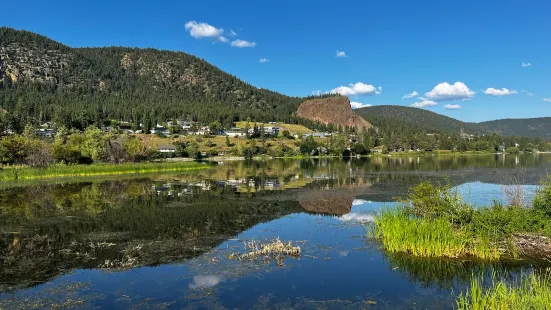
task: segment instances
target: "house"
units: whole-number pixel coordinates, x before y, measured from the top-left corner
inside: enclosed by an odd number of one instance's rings
[[[170,135],[170,131],[165,127],[161,125],[157,124],[155,128],[150,130],[152,134],[157,134]]]
[[[54,129],[46,129],[40,128],[42,129],[35,130],[35,132],[36,136],[40,137],[51,138],[55,136],[56,132]]]
[[[176,152],[176,147],[173,145],[162,145],[157,149],[162,153],[172,153]]]
[[[232,137],[244,137],[246,136],[245,131],[239,128],[233,128],[225,132],[225,135]]]
[[[279,133],[280,128],[276,126],[267,126],[269,127],[264,127],[264,135],[269,136],[276,137],[280,134]]]

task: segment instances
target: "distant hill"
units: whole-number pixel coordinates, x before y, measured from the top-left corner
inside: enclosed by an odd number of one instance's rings
[[[27,122],[37,123],[52,119],[72,127],[82,128],[94,123],[111,119],[149,123],[183,117],[197,119],[203,122],[220,121],[226,125],[250,117],[258,121],[279,121],[292,122],[297,107],[306,98],[295,98],[255,87],[194,56],[181,52],[119,47],[89,48],[72,48],[38,34],[0,27],[0,109],[7,110],[15,127],[21,127]]]
[[[409,126],[418,130],[438,132],[459,132],[462,130],[466,133],[485,133],[494,132],[506,136],[515,136],[534,137],[551,138],[551,117],[523,119],[507,119],[476,123],[465,122],[423,109],[403,106],[386,105],[361,108],[354,111],[360,115],[377,127],[389,123],[400,123],[400,126]]]
[[[296,113],[296,116],[310,120],[320,122],[326,125],[331,124],[336,127],[340,126],[344,128],[345,126],[361,129],[365,128],[368,129],[372,127],[372,125],[360,116],[353,112],[348,98],[344,96],[330,96],[323,98],[319,98],[307,100],[300,104]]]
[[[551,117],[542,117],[540,118],[514,119],[505,119],[483,122],[475,124],[475,125],[480,127],[481,130],[489,132],[495,132],[501,135],[506,136],[541,137],[551,139]]]

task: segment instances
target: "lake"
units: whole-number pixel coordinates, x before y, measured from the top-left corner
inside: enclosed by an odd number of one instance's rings
[[[189,174],[146,175],[0,184],[0,252],[2,263],[0,271],[0,309],[54,308],[185,309],[287,309],[388,309],[453,309],[456,294],[465,288],[473,272],[489,272],[497,270],[518,274],[530,266],[510,263],[493,264],[469,261],[415,259],[407,256],[385,253],[377,241],[368,237],[369,228],[375,214],[382,208],[392,206],[396,198],[421,181],[451,182],[467,200],[478,206],[508,201],[503,189],[512,184],[523,185],[526,202],[532,197],[538,183],[551,169],[551,155],[493,155],[382,157],[349,160],[331,159],[278,160],[224,162],[210,169]],[[277,238],[301,247],[301,256],[277,261],[228,259],[232,253],[243,253],[245,241],[267,242]]]

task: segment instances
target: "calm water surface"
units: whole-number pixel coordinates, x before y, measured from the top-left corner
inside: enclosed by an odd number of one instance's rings
[[[516,265],[489,265],[481,263],[415,259],[383,252],[377,242],[366,237],[374,214],[423,180],[450,182],[473,204],[484,207],[496,201],[507,202],[502,189],[509,184],[523,184],[528,202],[540,180],[551,170],[551,155],[508,156],[487,155],[457,157],[412,157],[341,160],[277,160],[261,162],[231,162],[192,175],[176,174],[118,178],[114,180],[83,179],[25,184],[0,184],[0,309],[36,308],[205,309],[239,308],[362,309],[368,308],[451,309],[454,303],[454,294],[464,288],[472,273],[497,269],[518,272],[528,266]],[[286,258],[281,266],[274,262],[228,260],[230,253],[243,252],[243,241],[272,239],[294,242],[302,248],[301,258]]]

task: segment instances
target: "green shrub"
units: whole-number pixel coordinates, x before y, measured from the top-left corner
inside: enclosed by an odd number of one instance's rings
[[[551,177],[548,177],[546,180],[542,181],[536,192],[533,205],[535,210],[540,212],[547,216],[551,217]]]
[[[424,181],[418,185],[408,190],[408,193],[405,199],[401,199],[400,201],[409,213],[417,216],[426,217],[447,217],[452,218],[454,222],[469,222],[472,212],[472,208],[465,203],[459,192],[453,190],[449,182],[445,185],[441,185],[440,183],[434,184],[428,181]]]

